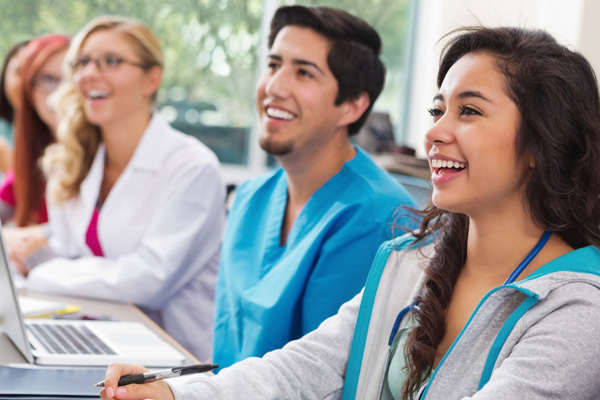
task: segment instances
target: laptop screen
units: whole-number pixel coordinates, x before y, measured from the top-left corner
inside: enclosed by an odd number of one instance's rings
[[[0,322],[0,327],[23,355],[29,363],[33,363],[34,359],[29,347],[29,343],[27,339],[16,291],[13,281],[12,273],[1,225],[0,226]]]

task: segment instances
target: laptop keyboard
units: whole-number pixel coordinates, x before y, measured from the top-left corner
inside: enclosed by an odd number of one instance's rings
[[[84,326],[60,325],[29,322],[26,326],[29,332],[34,335],[49,353],[58,354],[116,354],[113,350],[95,335],[88,327]]]

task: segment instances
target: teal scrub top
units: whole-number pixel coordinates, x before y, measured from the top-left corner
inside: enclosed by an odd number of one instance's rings
[[[374,256],[380,244],[392,236],[393,213],[400,206],[414,206],[414,201],[398,182],[375,164],[363,150],[357,147],[357,155],[311,197],[297,218],[288,235],[286,245],[280,246],[281,229],[287,198],[287,179],[284,170],[278,169],[266,176],[246,182],[237,189],[233,206],[229,213],[221,254],[215,305],[214,361],[223,368],[251,356],[261,356],[315,329],[326,318],[335,314],[340,306],[359,292],[364,284]],[[397,222],[412,229],[417,226],[412,218],[406,217]]]

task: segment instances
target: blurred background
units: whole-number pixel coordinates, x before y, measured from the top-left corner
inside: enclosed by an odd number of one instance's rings
[[[163,84],[158,98],[160,111],[174,127],[196,137],[214,150],[222,163],[227,182],[235,184],[264,171],[275,163],[257,145],[254,99],[255,84],[266,63],[266,38],[272,13],[281,4],[325,5],[342,8],[363,18],[378,30],[383,40],[383,58],[388,70],[384,91],[374,107],[374,115],[356,140],[376,156],[377,160],[388,169],[401,175],[426,179],[428,172],[421,153],[422,136],[431,122],[426,111],[436,90],[435,77],[441,44],[437,42],[444,34],[459,26],[476,24],[533,26],[547,29],[560,40],[583,52],[598,70],[600,63],[600,48],[596,43],[600,30],[596,21],[600,15],[600,0],[490,0],[486,1],[466,0],[309,0],[288,1],[271,0],[0,0],[0,54],[4,55],[13,43],[49,33],[74,34],[90,19],[103,14],[116,14],[134,17],[148,24],[161,40],[166,60]]]

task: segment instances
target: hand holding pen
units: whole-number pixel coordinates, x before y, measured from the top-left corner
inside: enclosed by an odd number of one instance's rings
[[[161,381],[166,378],[176,377],[196,373],[206,372],[219,367],[215,364],[205,364],[177,367],[159,371],[148,371],[144,367],[126,364],[113,364],[109,366],[106,376],[106,380],[95,384],[95,386],[102,387],[106,387],[99,393],[103,399],[110,399],[115,397],[119,399],[153,398],[157,399],[162,398],[173,398],[172,394],[167,384]],[[131,386],[125,388],[124,386],[138,383],[147,383],[143,385]],[[113,382],[118,379],[118,383]]]

